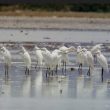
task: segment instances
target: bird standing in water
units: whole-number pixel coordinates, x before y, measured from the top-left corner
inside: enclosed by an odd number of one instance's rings
[[[82,50],[85,57],[84,58],[87,66],[89,66],[89,71],[88,69],[87,75],[89,75],[90,76],[94,68],[94,59],[92,54],[90,50],[89,52],[86,48],[83,48]]]
[[[38,65],[40,69],[41,65],[42,67],[43,62],[43,58],[42,51],[39,47],[35,46],[35,55],[37,62],[37,63],[35,68],[37,68]]]
[[[5,70],[5,76],[8,76],[9,67],[11,66],[11,54],[9,50],[4,46],[2,46],[4,45],[0,46],[0,52],[3,57],[3,58],[5,65],[4,64]]]
[[[105,69],[108,73],[108,63],[106,57],[100,52],[102,51],[97,51],[97,53],[96,54],[98,63],[101,65],[102,68],[101,77],[103,83],[103,74]]]
[[[28,76],[31,68],[31,58],[27,50],[22,46],[21,45],[21,49],[20,54],[26,66],[25,74],[28,74]]]

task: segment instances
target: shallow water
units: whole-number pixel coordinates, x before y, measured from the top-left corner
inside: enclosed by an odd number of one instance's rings
[[[110,32],[108,31],[88,31],[72,30],[41,30],[25,29],[20,29],[22,30],[16,29],[0,29],[0,41],[14,41],[18,42],[22,41],[31,42],[51,42],[49,41],[54,42],[96,42],[94,43],[99,42],[109,42],[110,40]]]
[[[101,69],[99,65],[97,64],[91,77],[88,77],[87,74],[88,67],[84,66],[82,73],[82,74],[77,71],[77,65],[75,59],[75,54],[71,54],[69,55],[70,65],[72,66],[68,66],[66,76],[62,75],[62,73],[60,69],[58,72],[58,77],[54,77],[46,78],[45,74],[46,72],[45,68],[35,70],[34,66],[35,62],[32,63],[32,68],[29,76],[25,76],[25,67],[22,61],[17,53],[16,54],[17,50],[14,50],[10,48],[11,53],[14,53],[12,57],[13,59],[12,58],[13,63],[11,68],[9,71],[9,78],[5,77],[4,72],[4,68],[1,56],[0,57],[1,58],[0,63],[0,109],[3,110],[31,110],[29,109],[38,110],[51,110],[49,109],[56,110],[90,110],[110,110],[110,84],[106,82],[108,81],[106,80],[110,80],[110,73],[105,72],[104,75],[104,81],[102,84],[101,79]],[[56,41],[57,42],[89,42],[94,41],[95,43],[98,42],[108,43],[110,39],[110,33],[106,31],[100,32],[102,31],[82,31],[52,30],[22,30],[24,31],[14,29],[14,30],[10,29],[4,30],[5,29],[0,29],[0,41],[13,41],[17,42],[20,41],[25,41],[25,42],[29,41],[40,42],[38,41],[47,42],[52,41],[52,42]],[[108,60],[109,63],[110,61],[110,55],[109,51],[104,51],[104,53]],[[73,71],[69,70],[74,64],[75,70]],[[34,61],[34,55],[30,51],[32,59]],[[44,39],[44,37],[47,37],[51,39]]]

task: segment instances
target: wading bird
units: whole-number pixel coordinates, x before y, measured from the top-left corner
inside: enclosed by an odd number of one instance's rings
[[[85,57],[84,58],[87,65],[88,67],[89,65],[89,71],[88,69],[87,75],[89,75],[90,76],[94,68],[94,60],[93,56],[91,52],[84,48],[82,50]]]
[[[69,55],[65,52],[69,49],[65,46],[63,46],[58,49],[61,51],[62,51],[62,55],[61,59],[62,63],[62,74],[65,69],[65,73],[66,71],[66,66],[69,61],[68,56]]]
[[[41,66],[42,67],[43,62],[43,58],[42,51],[39,47],[35,46],[35,55],[37,62],[36,67],[35,67],[36,69],[38,65],[40,69]]]
[[[47,76],[48,75],[49,75],[53,72],[51,71],[52,69],[52,59],[51,52],[46,48],[41,48],[44,62],[45,62],[45,65],[47,69],[46,72],[46,78]]]
[[[61,65],[61,56],[62,58],[61,52],[57,49],[56,49],[53,51],[52,52],[51,56],[52,54],[52,64],[53,70],[54,68],[57,75],[58,67],[62,66]]]
[[[76,53],[77,51],[77,61],[75,61],[79,64],[78,71],[82,71],[82,66],[84,63],[84,57],[83,52],[81,46],[78,46],[77,49]]]
[[[91,50],[90,50],[94,57],[94,62],[97,63],[97,58],[95,53],[99,50],[101,50],[101,46],[104,44],[98,44],[94,46],[93,46]]]
[[[102,52],[98,50],[96,53],[98,63],[101,65],[102,69],[101,78],[103,83],[103,73],[105,69],[108,73],[108,63],[106,57],[101,53]]]
[[[27,50],[22,46],[21,45],[21,49],[20,54],[26,66],[25,74],[28,74],[28,76],[31,68],[31,58]]]
[[[61,56],[62,54],[61,58],[62,64],[63,62],[62,69],[62,74],[65,69],[65,74],[66,72],[66,67],[67,63],[69,63],[68,53],[76,51],[75,47],[72,46],[68,48],[69,47],[63,46],[58,49],[61,51]]]
[[[0,48],[0,52],[3,57],[5,65],[4,64],[5,70],[5,76],[8,76],[9,67],[11,66],[11,54],[7,48],[5,46],[1,45]]]

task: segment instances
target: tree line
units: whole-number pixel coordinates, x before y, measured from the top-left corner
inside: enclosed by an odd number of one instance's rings
[[[55,4],[50,3],[46,4],[16,4],[18,5],[12,4],[0,4],[0,11],[11,10],[17,10],[15,9],[23,10],[27,10],[38,11],[36,10],[43,11],[70,11],[85,12],[110,12],[110,4],[67,4],[69,3],[65,4]]]

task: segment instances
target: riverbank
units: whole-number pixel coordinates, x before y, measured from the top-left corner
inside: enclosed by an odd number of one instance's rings
[[[76,30],[102,30],[109,31],[110,29],[110,19],[108,18],[89,18],[83,17],[85,18],[73,17],[55,17],[57,16],[50,17],[37,17],[21,16],[22,17],[18,16],[0,16],[0,28],[15,28],[22,29],[20,28],[26,29],[24,28],[29,29],[59,29]]]

